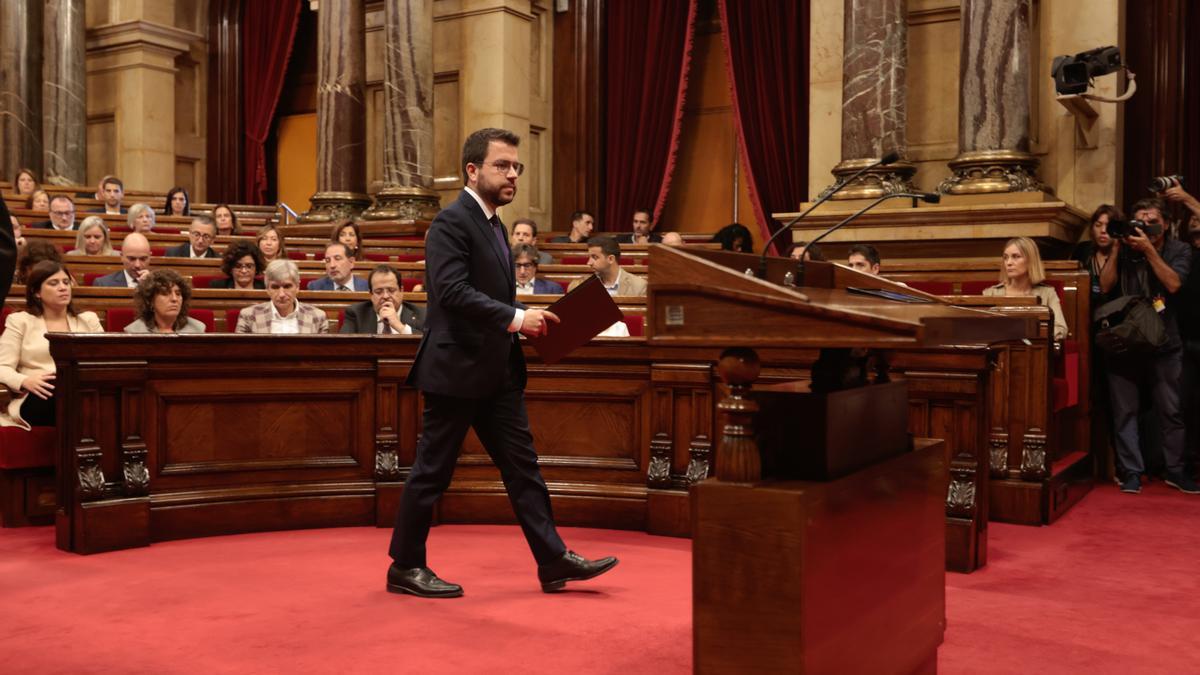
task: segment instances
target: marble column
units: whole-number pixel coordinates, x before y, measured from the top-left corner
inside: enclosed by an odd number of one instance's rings
[[[42,24],[44,0],[3,0],[0,4],[0,175],[9,181],[20,168],[31,168],[40,176],[42,167],[41,127],[42,93]]]
[[[42,132],[44,163],[44,182],[57,185],[81,185],[87,183],[86,166],[86,74],[85,57],[86,51],[85,0],[47,0],[45,7],[45,32],[47,48],[44,53],[43,76],[43,107]]]
[[[906,104],[907,36],[906,0],[844,0],[844,31],[842,109],[842,161],[832,171],[841,181],[892,150],[901,154],[901,161],[868,171],[835,195],[833,199],[872,199],[890,193],[914,191],[911,181],[916,167],[903,159],[907,147],[906,132],[907,115]]]
[[[371,220],[419,219],[431,220],[436,214],[440,204],[438,196],[433,190],[433,53],[432,47],[433,15],[432,0],[385,0],[384,11],[385,44],[383,174],[385,186],[377,195],[375,204],[362,217]]]
[[[1031,11],[1031,0],[962,0],[959,114],[959,155],[948,164],[954,174],[940,184],[939,191],[952,194],[965,194],[1039,191],[1045,189],[1035,174],[1038,161],[1030,152]]]
[[[364,0],[321,0],[318,9],[318,39],[317,138],[318,150],[317,173],[317,192],[311,197],[311,209],[300,218],[302,222],[325,222],[356,217],[372,202],[365,192],[366,177],[365,152],[366,126],[366,111],[364,94],[365,74],[365,25]]]

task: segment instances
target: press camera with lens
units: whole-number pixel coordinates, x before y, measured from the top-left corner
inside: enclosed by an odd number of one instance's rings
[[[1118,220],[1110,220],[1107,224],[1106,231],[1109,236],[1116,239],[1124,239],[1132,235],[1135,228],[1141,230],[1146,236],[1151,237],[1157,236],[1162,233],[1163,229],[1162,224],[1149,224],[1143,221],[1134,219],[1126,221]]]
[[[1183,176],[1176,175],[1165,176],[1152,178],[1148,188],[1150,192],[1158,193],[1163,192],[1174,186],[1183,184]]]

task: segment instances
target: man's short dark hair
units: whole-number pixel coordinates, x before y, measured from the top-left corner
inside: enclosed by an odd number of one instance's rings
[[[123,192],[123,182],[119,178],[110,176],[103,181],[102,188],[106,187],[110,184],[116,184]]]
[[[467,172],[466,167],[469,163],[481,167],[487,155],[491,141],[498,141],[515,147],[519,146],[520,138],[517,134],[509,130],[494,128],[485,128],[476,131],[469,135],[464,143],[462,154],[461,168],[464,181],[464,185],[467,181]]]
[[[643,213],[647,215],[647,220],[652,223],[653,221],[653,212],[649,209],[642,208],[638,208],[634,210],[632,215],[635,216],[639,213]]]
[[[537,223],[533,220],[528,218],[519,218],[513,222],[513,230],[515,233],[515,228],[519,225],[525,224],[530,226],[533,235],[536,239],[538,232]]]
[[[588,239],[587,244],[588,248],[595,247],[599,247],[605,256],[612,256],[619,260],[620,256],[620,248],[619,244],[615,238],[611,236],[595,236]]]
[[[1137,211],[1154,209],[1158,211],[1161,217],[1165,220],[1169,217],[1169,214],[1165,200],[1157,197],[1147,197],[1137,201],[1132,207],[1130,211],[1131,215],[1135,215]]]
[[[582,219],[585,215],[595,217],[591,212],[584,210],[576,210],[571,215],[571,221],[576,222]]]
[[[369,274],[368,281],[369,290],[374,291],[373,279],[378,275],[390,274],[396,277],[398,283],[400,283],[400,274],[395,268],[388,264],[379,264],[374,267]]]
[[[48,203],[51,209],[53,206],[54,202],[64,200],[71,204],[74,209],[75,205],[73,201],[70,196],[63,194],[56,194],[50,198]]]
[[[825,259],[822,251],[820,245],[810,245],[808,241],[800,240],[792,243],[787,250],[787,254],[789,258],[796,249],[803,249],[808,256],[810,261],[824,261]]]
[[[533,245],[521,242],[513,245],[511,252],[512,260],[515,264],[518,259],[524,256],[529,258],[537,269],[539,254],[537,248]]]
[[[856,254],[862,255],[871,265],[879,265],[881,261],[878,251],[871,244],[855,244],[849,248],[848,256]]]
[[[326,252],[329,247],[335,246],[339,246],[343,249],[345,257],[350,258],[355,257],[354,252],[345,244],[339,241],[327,243],[326,248]]]

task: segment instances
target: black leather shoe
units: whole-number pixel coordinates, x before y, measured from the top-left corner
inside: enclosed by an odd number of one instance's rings
[[[606,572],[617,565],[618,559],[611,556],[592,561],[586,559],[569,550],[558,561],[538,567],[538,576],[542,586],[542,590],[547,593],[561,590],[568,581],[579,581],[593,578]]]
[[[461,586],[443,581],[429,567],[409,568],[402,568],[392,563],[387,574],[387,591],[394,593],[405,593],[428,598],[451,598],[463,596],[463,590]]]

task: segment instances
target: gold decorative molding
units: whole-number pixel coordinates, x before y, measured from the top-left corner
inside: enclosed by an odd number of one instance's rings
[[[363,220],[432,220],[441,208],[439,195],[435,192],[421,187],[386,186],[376,194],[375,203],[362,214]]]
[[[839,201],[855,199],[876,199],[885,195],[917,191],[912,182],[917,169],[911,162],[901,160],[888,165],[876,167],[867,171],[831,197],[831,201]],[[831,172],[840,181],[849,177],[878,160],[871,158],[865,159],[843,160]],[[833,191],[831,186],[827,191]]]
[[[947,164],[954,174],[939,184],[938,191],[947,194],[971,194],[1051,191],[1035,176],[1039,159],[1027,152],[1006,149],[1001,150],[976,151],[963,153]]]

